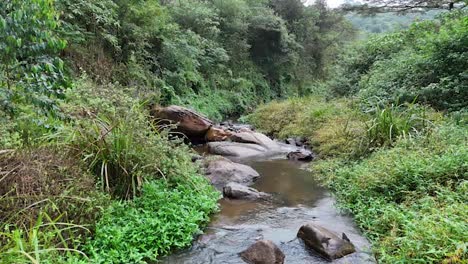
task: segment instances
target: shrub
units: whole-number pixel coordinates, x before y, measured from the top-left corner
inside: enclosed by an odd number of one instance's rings
[[[58,37],[56,32],[59,24],[57,13],[51,0],[0,1],[0,76],[4,77],[0,79],[0,109],[12,114],[17,114],[16,104],[31,104],[36,112],[51,114],[55,114],[57,98],[63,98],[63,91],[69,84],[64,71],[64,62],[57,56],[66,47],[66,41]]]

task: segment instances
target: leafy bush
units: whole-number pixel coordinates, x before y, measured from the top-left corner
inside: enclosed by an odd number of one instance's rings
[[[465,236],[467,212],[467,199],[466,192],[468,172],[467,162],[468,156],[466,141],[468,136],[466,126],[456,126],[449,123],[437,128],[429,135],[401,140],[391,149],[381,149],[362,161],[346,163],[334,161],[326,161],[314,167],[314,171],[319,175],[326,184],[334,190],[341,205],[353,213],[357,222],[374,243],[374,250],[382,263],[395,263],[421,261],[426,262],[463,263],[467,253]]]
[[[212,188],[205,178],[195,173],[188,166],[185,171],[181,171],[180,177],[189,178],[192,183],[183,182],[173,185],[164,180],[152,181],[144,185],[141,196],[136,198],[132,201],[122,202],[116,202],[105,212],[104,217],[97,223],[97,229],[94,239],[87,244],[86,249],[90,252],[93,263],[143,263],[149,261],[154,261],[159,257],[167,254],[177,248],[182,248],[191,244],[194,235],[200,232],[200,226],[207,223],[210,215],[216,206],[218,195]]]
[[[58,37],[56,31],[59,24],[52,0],[13,0],[11,1],[1,1],[0,6],[0,76],[4,77],[0,79],[0,109],[13,114],[19,110],[14,105],[24,103],[34,105],[37,112],[44,112],[50,114],[55,114],[56,107],[55,100],[63,97],[63,91],[68,85],[68,81],[64,71],[64,63],[57,55],[66,47],[66,41]]]

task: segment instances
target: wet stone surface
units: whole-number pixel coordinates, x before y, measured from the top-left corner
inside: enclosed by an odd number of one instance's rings
[[[338,234],[345,233],[356,247],[356,252],[334,261],[332,263],[375,263],[368,242],[358,231],[351,218],[338,212],[334,205],[334,200],[325,189],[319,187],[307,171],[300,169],[300,163],[278,159],[268,160],[244,161],[243,163],[253,167],[261,176],[252,187],[260,191],[272,194],[274,198],[266,201],[241,201],[225,199],[221,200],[221,212],[216,215],[203,235],[199,236],[193,244],[192,248],[176,253],[164,259],[161,263],[174,264],[202,264],[245,263],[238,254],[259,240],[270,240],[278,246],[285,255],[285,263],[295,264],[310,263],[331,263],[314,252],[307,249],[302,241],[296,237],[299,228],[305,223],[313,222]]]

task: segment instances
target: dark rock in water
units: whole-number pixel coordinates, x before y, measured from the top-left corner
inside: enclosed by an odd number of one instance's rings
[[[287,154],[287,158],[290,160],[303,161],[312,161],[314,158],[313,152],[303,149],[300,150],[291,152]]]
[[[297,236],[303,240],[306,246],[313,250],[319,254],[323,257],[329,260],[333,260],[355,252],[355,247],[343,232],[342,238],[330,231],[324,228],[313,223],[309,223],[302,226],[299,230]]]
[[[250,264],[283,264],[285,257],[284,253],[271,241],[267,240],[260,240],[255,243],[248,248],[244,251],[240,253],[241,258],[246,262]]]
[[[197,160],[202,160],[203,158],[203,156],[196,154],[195,154],[191,156],[191,161],[194,162],[199,161]]]
[[[155,107],[150,111],[151,115],[155,120],[158,125],[163,125],[174,124],[176,127],[176,131],[185,134],[188,138],[195,137],[204,137],[206,133],[213,124],[213,122],[207,118],[189,109],[182,107],[173,105],[166,107]]]
[[[296,146],[296,142],[295,138],[288,138],[283,141],[287,144],[291,145]]]
[[[266,153],[270,150],[262,146],[255,144],[250,144],[234,142],[223,142],[209,142],[207,145],[209,154],[227,156],[241,158],[243,158],[261,155]]]
[[[291,145],[299,147],[306,145],[306,139],[302,137],[296,137],[294,138],[287,138],[285,141],[285,143]]]
[[[228,198],[235,199],[253,200],[262,199],[269,197],[269,194],[263,192],[259,192],[258,190],[237,183],[231,182],[224,186],[223,189],[223,195]]]
[[[250,185],[260,176],[255,170],[248,166],[230,161],[230,160],[220,156],[215,157],[211,157],[205,160],[205,175],[209,178],[211,182],[218,190],[222,190],[222,188],[230,182],[241,183],[241,184]]]
[[[307,144],[307,140],[303,137],[296,137],[295,140],[296,146],[301,147],[306,145]]]

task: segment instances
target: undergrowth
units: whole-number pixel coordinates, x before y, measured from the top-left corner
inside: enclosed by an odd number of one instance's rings
[[[440,126],[428,135],[400,140],[393,149],[380,149],[364,160],[357,162],[324,161],[313,167],[316,175],[319,175],[326,185],[333,189],[342,207],[353,213],[356,221],[374,243],[374,249],[381,263],[441,263],[464,263],[468,254],[466,240],[468,201],[468,163],[467,126],[446,125]]]
[[[9,138],[2,137],[3,148],[8,147],[13,148],[0,151],[0,217],[2,223],[0,237],[0,263],[139,263],[155,259],[176,249],[189,245],[193,238],[209,220],[210,214],[216,211],[219,194],[199,172],[199,167],[191,161],[192,150],[181,142],[171,139],[168,131],[157,131],[150,120],[145,102],[130,96],[132,90],[112,84],[97,86],[83,78],[76,83],[75,89],[67,92],[67,101],[60,102],[63,118],[53,120],[54,127],[35,126],[29,143],[13,130],[18,126],[18,120],[11,120],[6,130]]]
[[[193,239],[193,235],[201,232],[200,227],[209,221],[209,216],[212,212],[219,197],[208,185],[206,179],[192,171],[186,171],[184,176],[190,176],[193,184],[181,183],[171,185],[167,181],[161,180],[151,181],[144,185],[141,196],[131,201],[115,202],[105,211],[104,216],[98,223],[94,240],[86,245],[87,251],[92,253],[93,263],[144,263],[157,260],[160,256],[166,255],[175,249],[189,246]]]

